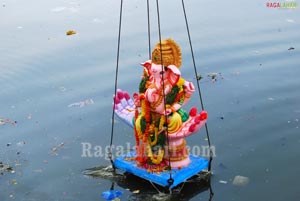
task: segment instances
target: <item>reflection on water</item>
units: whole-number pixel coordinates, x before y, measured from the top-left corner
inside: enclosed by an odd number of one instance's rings
[[[111,180],[112,184],[109,190],[114,190],[116,184],[123,189],[129,190],[132,194],[128,198],[128,200],[151,200],[155,201],[180,200],[189,200],[196,196],[200,193],[205,191],[209,192],[208,201],[211,201],[213,197],[213,191],[211,186],[210,177],[207,173],[200,173],[191,178],[187,181],[179,185],[175,188],[170,191],[169,189],[162,187],[133,175],[128,173],[114,172],[112,166],[101,166],[87,169],[83,173],[88,176],[92,177],[95,179],[99,178]]]
[[[0,1],[0,119],[7,123],[0,125],[0,161],[11,166],[13,171],[0,172],[0,200],[52,200],[102,200],[101,193],[111,188],[111,180],[84,176],[81,171],[91,167],[108,165],[109,161],[102,157],[82,157],[82,142],[87,142],[103,147],[109,144],[111,107],[117,40],[118,17],[119,7],[118,3],[107,0],[75,1]],[[195,0],[186,1],[186,6],[198,71],[204,79],[200,80],[205,106],[209,114],[208,122],[212,144],[217,148],[212,168],[215,175],[211,178],[211,185],[214,191],[213,200],[299,200],[299,146],[300,142],[299,129],[300,125],[299,62],[300,55],[299,24],[300,14],[299,9],[273,9],[266,7],[266,2],[258,0],[243,2],[213,0],[205,3]],[[132,93],[136,91],[142,70],[138,64],[148,58],[147,23],[145,1],[124,1],[124,13],[121,43],[119,81],[119,87]],[[172,37],[181,45],[183,54],[183,65],[180,70],[185,78],[195,83],[184,20],[179,1],[160,1],[162,38]],[[121,123],[116,123],[114,145],[126,146],[126,142],[134,143],[132,131]],[[149,184],[144,184],[152,190],[135,194],[127,190],[129,186],[116,181],[115,188],[123,192],[122,200],[129,198],[133,200],[158,194]],[[193,191],[184,193],[179,199],[194,200],[207,200],[210,196],[208,190],[200,191],[201,187],[192,184],[187,189]],[[154,5],[152,1],[150,10],[152,30],[151,34],[153,44],[158,40]],[[187,140],[189,145],[206,145],[205,134],[201,132]],[[234,186],[233,181],[236,176],[249,177],[249,183],[244,186]],[[86,104],[82,107],[67,107],[75,103],[79,103],[86,100],[93,100],[93,104]],[[219,72],[222,78],[211,81],[209,76]],[[191,106],[199,104],[196,94],[190,102]],[[134,185],[142,186],[135,178],[126,181]],[[54,154],[50,154],[52,148],[64,143]],[[67,30],[75,30],[78,34],[66,36]],[[130,190],[139,190],[131,186]]]

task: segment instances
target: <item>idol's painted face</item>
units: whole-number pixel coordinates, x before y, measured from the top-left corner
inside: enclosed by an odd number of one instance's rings
[[[164,67],[163,69],[161,64],[156,64],[152,63],[151,68],[150,70],[153,77],[157,79],[157,78],[162,79],[162,74],[167,72],[165,70],[165,69]]]

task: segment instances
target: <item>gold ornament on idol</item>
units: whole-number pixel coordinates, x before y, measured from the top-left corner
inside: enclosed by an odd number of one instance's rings
[[[165,39],[167,40],[161,40],[161,42],[157,43],[152,53],[152,62],[155,64],[161,64],[164,66],[174,65],[179,68],[181,65],[182,60],[182,56],[181,51],[179,46],[174,40],[170,39]],[[161,57],[162,55],[162,59]]]

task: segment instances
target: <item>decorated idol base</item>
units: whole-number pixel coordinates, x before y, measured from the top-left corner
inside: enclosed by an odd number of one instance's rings
[[[207,169],[208,165],[208,160],[204,158],[198,156],[192,155],[189,156],[190,160],[189,166],[178,169],[175,169],[158,172],[150,172],[146,169],[138,166],[135,160],[129,160],[136,157],[135,151],[133,151],[115,159],[114,162],[115,167],[121,170],[135,175],[139,177],[152,182],[161,186],[166,187],[173,188],[182,183],[186,181],[190,178],[198,173]],[[174,181],[170,187],[168,181],[170,178],[170,170],[171,172],[172,178]]]

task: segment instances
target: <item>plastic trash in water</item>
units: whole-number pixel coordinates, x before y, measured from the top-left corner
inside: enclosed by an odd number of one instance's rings
[[[244,176],[243,176],[238,175],[234,177],[232,184],[238,186],[244,186],[248,184],[249,182],[249,178]]]
[[[4,119],[0,118],[0,125],[4,125],[8,123],[9,123],[13,126],[15,126],[17,123],[17,121],[13,120],[15,121],[10,120],[10,118],[6,117],[8,118]]]
[[[117,190],[110,190],[108,191],[102,192],[102,197],[107,200],[109,201],[113,200],[117,198],[120,198],[122,196],[122,192]]]
[[[83,106],[94,104],[94,101],[92,99],[89,99],[79,102],[69,104],[68,107],[76,107],[74,106],[81,107],[85,107]]]
[[[16,145],[20,147],[24,146],[26,143],[25,141],[21,141],[16,144]]]

